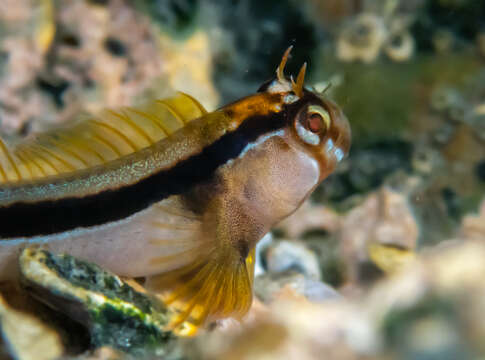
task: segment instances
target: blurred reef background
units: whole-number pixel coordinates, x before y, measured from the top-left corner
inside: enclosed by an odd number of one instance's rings
[[[61,294],[54,285],[39,281],[26,269],[24,288],[50,306],[42,305],[23,292],[0,303],[0,324],[4,344],[0,357],[23,359],[57,358],[82,359],[168,358],[179,359],[319,359],[324,353],[327,359],[475,359],[485,356],[485,74],[485,0],[171,0],[1,0],[0,5],[0,129],[2,136],[18,138],[70,121],[83,112],[96,112],[103,108],[137,104],[179,90],[189,93],[210,110],[256,91],[260,84],[272,77],[286,47],[294,46],[286,72],[295,74],[304,61],[308,62],[307,84],[321,90],[331,84],[326,94],[342,107],[350,121],[353,133],[352,152],[335,174],[328,178],[303,207],[263,239],[259,245],[254,307],[242,325],[227,320],[193,339],[180,339],[163,329],[166,309],[156,309],[132,280],[119,279],[73,259],[68,268],[90,272],[81,282],[56,268],[49,276],[73,283],[69,293]],[[59,308],[58,297],[72,299],[75,293],[77,310]],[[102,297],[110,312],[92,307],[89,296]],[[26,261],[37,262],[40,255],[30,254]],[[90,315],[80,322],[79,311]],[[68,261],[62,258],[48,264],[59,264]]]

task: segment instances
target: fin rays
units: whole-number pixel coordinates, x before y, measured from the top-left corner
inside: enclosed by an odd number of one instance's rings
[[[152,222],[153,226],[163,229],[180,230],[185,230],[190,231],[194,229],[197,225],[191,224],[175,224],[163,222]]]
[[[183,125],[187,124],[186,123],[182,116],[181,116],[164,100],[157,100],[157,102],[161,104],[179,121]]]
[[[123,139],[124,142],[130,146],[132,151],[134,151],[138,150],[137,146],[125,135],[122,132],[110,125],[99,121],[97,120],[91,120],[93,123],[100,127],[102,127],[106,129],[110,132],[116,134],[119,138]]]
[[[248,311],[252,301],[252,278],[254,262],[242,260],[236,250],[230,246],[223,249],[218,248],[205,253],[199,253],[197,259],[188,265],[148,279],[147,286],[152,290],[160,292],[164,302],[176,309],[177,313],[172,319],[169,326],[173,329],[181,327],[184,322],[188,322],[193,327],[198,327],[210,321],[230,316],[240,318]]]
[[[169,136],[192,120],[207,112],[198,102],[188,95],[178,92],[174,97],[153,101],[139,107],[128,107],[117,110],[106,109],[98,115],[76,123],[68,128],[63,128],[35,136],[20,143],[16,146],[9,146],[0,139],[0,183],[12,183],[23,180],[28,180],[75,171],[103,164],[152,145],[156,142]]]
[[[184,218],[192,220],[199,220],[202,218],[201,217],[193,213],[189,213],[186,211],[182,209],[178,209],[175,207],[171,207],[158,204],[154,207],[158,210],[166,214]]]

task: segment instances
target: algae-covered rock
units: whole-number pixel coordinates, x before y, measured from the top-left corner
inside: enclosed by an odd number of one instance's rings
[[[175,337],[171,331],[165,329],[170,315],[169,311],[160,303],[136,291],[116,276],[91,263],[80,260],[68,255],[55,255],[44,250],[26,249],[20,255],[21,282],[30,293],[41,301],[62,312],[84,325],[88,328],[91,336],[91,342],[94,347],[109,346],[133,354],[141,354],[152,353],[156,355],[166,355],[172,352]]]

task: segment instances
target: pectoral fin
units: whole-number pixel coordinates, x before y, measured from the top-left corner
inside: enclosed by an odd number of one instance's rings
[[[201,251],[197,260],[190,264],[169,272],[148,278],[146,286],[150,290],[159,293],[166,304],[176,309],[177,315],[171,320],[170,327],[174,329],[196,329],[210,321],[229,317],[240,318],[246,314],[252,304],[252,287],[254,268],[254,249],[246,259],[242,259],[238,251],[231,247]]]

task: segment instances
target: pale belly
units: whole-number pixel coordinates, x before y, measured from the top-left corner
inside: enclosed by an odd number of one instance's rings
[[[177,197],[171,197],[125,219],[107,224],[88,228],[81,228],[66,232],[45,236],[4,240],[0,240],[0,280],[15,278],[18,274],[17,265],[18,255],[23,248],[31,246],[40,247],[55,253],[66,253],[95,263],[121,276],[136,277],[148,276],[171,270],[185,264],[190,259],[186,255],[190,250],[200,245],[203,240],[200,233],[201,221],[197,216],[180,207]]]

